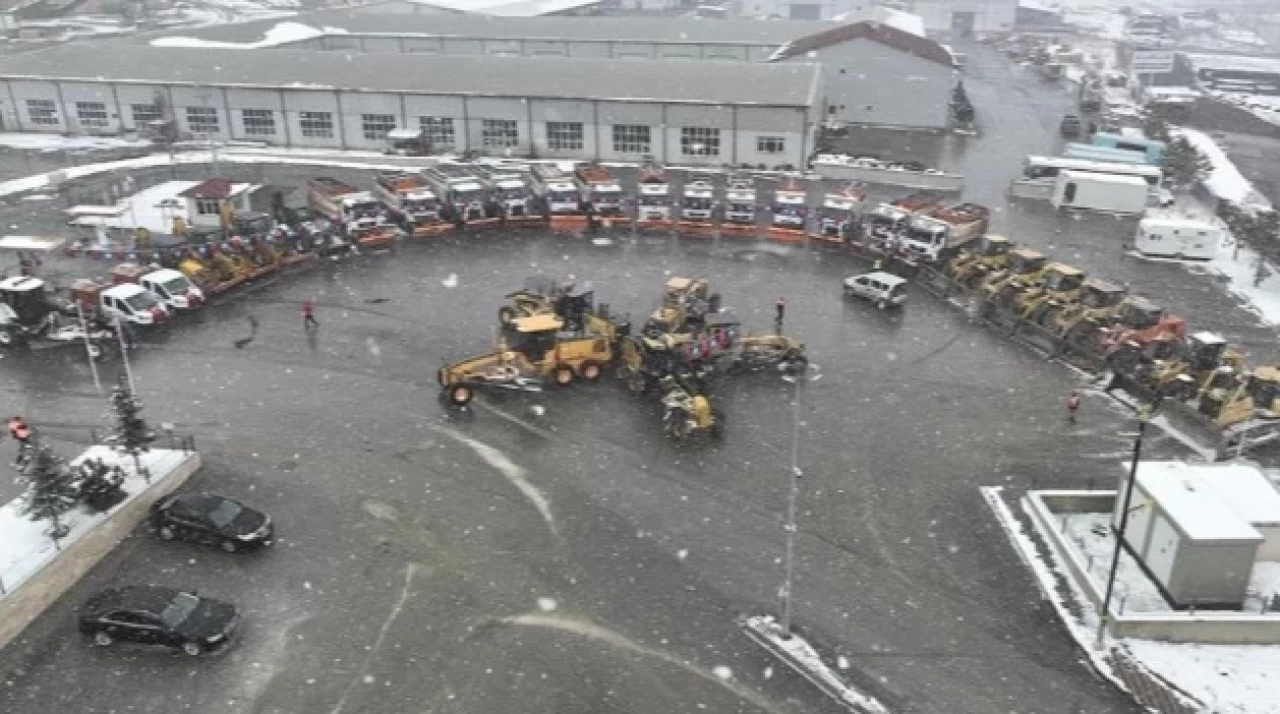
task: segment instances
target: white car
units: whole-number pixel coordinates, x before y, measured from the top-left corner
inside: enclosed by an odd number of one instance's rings
[[[908,281],[899,276],[881,271],[877,271],[847,278],[842,286],[845,297],[858,297],[866,299],[874,303],[881,309],[889,307],[901,307],[906,301],[907,297],[906,286]]]

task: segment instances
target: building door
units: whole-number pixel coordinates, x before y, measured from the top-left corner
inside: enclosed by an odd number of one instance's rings
[[[972,12],[952,12],[951,27],[952,32],[961,37],[969,37],[973,35],[976,24],[976,13]]]

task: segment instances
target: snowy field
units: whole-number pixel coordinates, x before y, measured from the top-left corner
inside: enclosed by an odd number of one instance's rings
[[[149,488],[148,480],[135,471],[132,457],[121,457],[107,446],[94,446],[69,463],[72,467],[87,458],[101,459],[108,464],[119,464],[126,475],[123,487],[129,497],[106,513],[90,513],[82,507],[65,514],[63,521],[70,529],[69,533],[56,544],[46,535],[50,525],[44,521],[33,521],[23,514],[23,504],[20,498],[0,507],[0,579],[6,592],[11,592],[55,558],[59,552],[77,541],[112,514]],[[182,451],[155,449],[141,456],[142,467],[150,472],[150,483],[156,483],[178,467],[188,455]]]
[[[48,152],[57,151],[129,149],[134,148],[142,149],[152,145],[151,141],[121,137],[65,136],[50,134],[7,132],[0,132],[0,147],[19,150]]]

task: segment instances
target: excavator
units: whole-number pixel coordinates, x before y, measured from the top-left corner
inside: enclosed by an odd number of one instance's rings
[[[1041,322],[1058,339],[1072,338],[1074,342],[1083,343],[1082,337],[1093,332],[1100,326],[1108,323],[1120,312],[1126,293],[1124,288],[1097,278],[1090,278],[1084,282],[1079,300],[1050,311]]]
[[[963,251],[948,264],[943,272],[953,281],[968,288],[974,288],[988,275],[994,271],[1004,268],[1009,262],[1009,252],[1012,245],[1007,237],[987,233],[980,241],[973,251]]]
[[[1014,281],[1023,281],[1034,284],[1047,266],[1048,260],[1046,256],[1034,250],[1023,248],[1009,250],[1007,265],[988,274],[981,282],[979,288],[984,299],[989,302],[994,300],[1002,291],[1005,285]]]
[[[1041,325],[1050,312],[1076,302],[1080,296],[1085,279],[1085,273],[1071,266],[1057,262],[1048,264],[1038,281],[1029,284],[1017,294],[1014,303],[1015,312],[1022,318]]]

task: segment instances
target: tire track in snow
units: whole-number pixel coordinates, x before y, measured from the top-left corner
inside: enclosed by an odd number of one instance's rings
[[[413,579],[418,569],[418,564],[409,561],[406,566],[404,583],[401,590],[400,595],[380,627],[378,635],[363,661],[360,668],[353,676],[344,689],[341,697],[329,714],[341,714],[351,693],[356,686],[364,681],[365,676],[382,646],[391,627],[402,611],[412,592]]]
[[[483,460],[504,476],[536,509],[548,526],[553,535],[560,539],[560,533],[551,509],[550,503],[545,494],[527,479],[525,469],[516,464],[503,452],[491,446],[446,427],[435,427],[438,431],[467,446]]]

